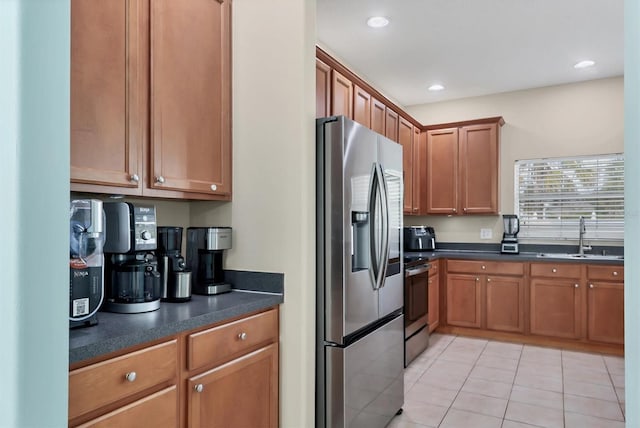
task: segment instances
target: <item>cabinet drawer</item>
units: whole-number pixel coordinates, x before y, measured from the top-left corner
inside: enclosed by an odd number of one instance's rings
[[[175,383],[177,372],[177,340],[167,342],[98,363],[72,371],[69,375],[69,419],[73,419],[81,415],[157,385],[171,381]]]
[[[126,428],[136,428],[141,426],[154,427],[178,427],[178,405],[177,390],[176,386],[172,386],[156,393],[134,402],[130,404],[77,427],[80,428],[107,428],[111,427]]]
[[[453,272],[479,274],[488,273],[488,274],[509,275],[523,275],[524,271],[523,264],[516,262],[481,261],[460,260],[448,260],[448,271]]]
[[[559,263],[531,263],[531,277],[550,277],[573,278],[580,278],[582,269],[580,265],[576,265]]]
[[[587,267],[588,277],[591,280],[598,279],[596,280],[619,281],[624,281],[624,265],[591,265]]]
[[[431,263],[430,261],[429,276],[436,275],[438,274],[439,270],[439,261],[432,261]]]
[[[188,370],[219,364],[264,345],[278,340],[278,310],[271,310],[266,312],[196,333],[190,334],[188,338]]]

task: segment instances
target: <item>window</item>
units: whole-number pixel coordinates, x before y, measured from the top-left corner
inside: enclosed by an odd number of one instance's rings
[[[547,240],[578,239],[579,231],[579,218],[584,216],[586,228],[585,238],[595,240],[622,240],[624,235],[624,154],[609,154],[603,155],[566,158],[553,158],[515,161],[515,213],[520,217],[520,238],[543,238]]]

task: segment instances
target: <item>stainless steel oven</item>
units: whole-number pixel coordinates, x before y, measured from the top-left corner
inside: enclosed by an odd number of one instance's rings
[[[430,265],[426,261],[420,260],[405,263],[404,296],[405,326],[405,367],[427,348],[429,340],[428,321],[428,291],[429,271]]]

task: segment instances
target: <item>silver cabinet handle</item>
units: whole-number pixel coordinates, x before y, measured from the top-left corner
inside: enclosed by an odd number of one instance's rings
[[[579,284],[575,283],[577,284],[574,284],[575,289],[576,288],[579,288]]]
[[[217,191],[217,185],[215,184],[211,184],[210,188],[211,188],[212,191]]]
[[[594,284],[589,284],[590,289],[591,288],[594,288]]]
[[[463,210],[466,214],[467,211],[467,208],[465,208],[467,207],[463,208]]]
[[[194,386],[194,391],[200,393],[204,390],[204,388],[203,384],[197,384],[195,385]]]
[[[164,184],[165,182],[165,178],[162,176],[158,176],[155,178],[155,182],[158,184]]]
[[[555,269],[554,267],[552,270],[552,273],[556,273],[557,271],[556,267]]]
[[[130,181],[133,182],[138,183],[140,179],[138,175],[136,174],[132,174],[130,177]]]
[[[452,211],[455,213],[457,212],[457,209],[455,208],[454,207]]]
[[[486,269],[486,266],[484,265],[482,265],[481,269],[484,270]]]
[[[136,380],[137,376],[136,372],[134,371],[132,372],[130,372],[125,375],[126,380],[130,382],[134,382]]]
[[[238,339],[243,341],[247,339],[247,334],[244,332],[242,332],[238,334]]]
[[[477,283],[479,281],[479,277],[476,277],[475,280]]]
[[[613,276],[618,276],[618,272],[616,271],[614,271],[613,274]]]
[[[487,282],[491,282],[491,278],[487,278]]]

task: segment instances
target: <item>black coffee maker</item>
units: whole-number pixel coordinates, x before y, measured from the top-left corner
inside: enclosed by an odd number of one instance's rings
[[[231,239],[232,229],[229,227],[191,227],[187,229],[187,264],[192,270],[192,286],[194,293],[198,294],[211,295],[231,291],[231,285],[225,281],[223,266],[223,251],[231,248]]]
[[[162,300],[172,302],[183,302],[191,299],[191,271],[186,268],[186,263],[185,259],[181,254],[183,227],[163,226],[157,228],[158,232],[158,249],[157,253],[159,270],[162,278]]]
[[[105,202],[103,206],[106,220],[106,239],[104,250],[107,259],[105,276],[106,288],[106,300],[103,308],[108,311],[122,313],[136,313],[154,311],[160,307],[161,289],[161,276],[158,270],[158,263],[154,251],[157,247],[157,232],[155,207],[151,205],[143,205],[124,202]]]

